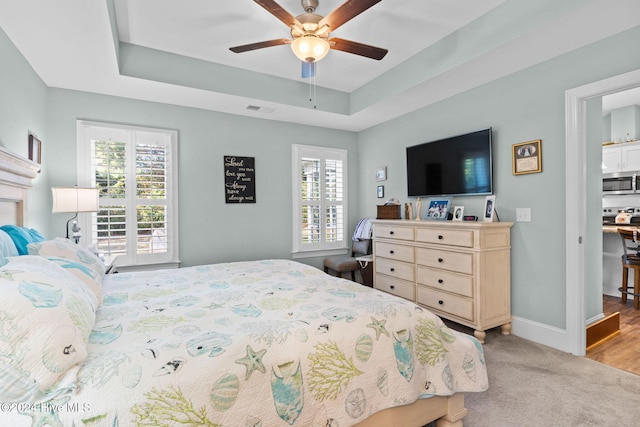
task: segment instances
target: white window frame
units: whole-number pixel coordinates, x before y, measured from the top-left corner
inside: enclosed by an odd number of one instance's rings
[[[166,188],[168,197],[166,201],[167,219],[166,223],[167,233],[171,236],[168,240],[166,252],[154,254],[137,254],[136,248],[137,242],[137,235],[136,222],[127,223],[127,256],[119,255],[116,263],[119,267],[124,266],[145,266],[160,265],[177,267],[179,263],[178,178],[178,162],[177,131],[173,130],[115,124],[82,120],[77,120],[77,177],[78,185],[82,187],[95,187],[95,179],[92,172],[91,145],[92,133],[113,134],[119,134],[123,141],[130,144],[134,139],[135,133],[154,133],[166,140],[169,148],[169,167],[166,173],[167,177]],[[90,245],[95,244],[97,235],[96,214],[79,214],[78,224],[82,227],[85,244]],[[126,171],[127,175],[135,174],[135,166],[133,162],[126,165]],[[126,205],[137,204],[134,194],[124,200]]]
[[[292,227],[293,235],[292,252],[293,258],[301,258],[342,254],[346,253],[349,247],[350,240],[348,232],[348,185],[347,150],[334,148],[293,144],[292,149],[292,214],[293,222]],[[303,203],[300,175],[301,161],[303,157],[319,158],[321,162],[321,170],[325,171],[325,160],[341,160],[343,167],[343,198],[341,203],[343,208],[343,233],[341,242],[325,242],[326,231],[325,227],[326,221],[321,220],[321,231],[322,241],[318,243],[302,243],[302,207]],[[325,207],[329,202],[322,197],[320,204],[320,210],[324,216],[326,211]],[[322,178],[320,194],[325,195],[324,187],[325,182]]]

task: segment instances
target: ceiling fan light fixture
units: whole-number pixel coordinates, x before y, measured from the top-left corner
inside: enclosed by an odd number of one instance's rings
[[[300,60],[308,62],[315,62],[324,58],[330,50],[330,45],[326,40],[312,35],[308,35],[306,36],[300,37],[292,41],[291,46],[293,52]]]

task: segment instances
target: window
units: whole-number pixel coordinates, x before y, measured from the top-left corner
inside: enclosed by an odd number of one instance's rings
[[[293,228],[294,232],[293,241],[293,252],[299,256],[320,256],[325,252],[337,249],[344,250],[347,246],[346,226],[347,214],[346,194],[347,184],[347,154],[346,150],[298,145],[293,145]]]
[[[177,132],[173,131],[78,121],[78,182],[80,186],[98,187],[99,193],[99,212],[85,216],[82,226],[87,244],[96,246],[99,253],[108,256],[118,255],[118,264],[130,266],[178,262],[177,147]]]

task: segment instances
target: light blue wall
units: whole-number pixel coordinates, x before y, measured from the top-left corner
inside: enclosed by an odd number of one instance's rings
[[[195,109],[57,89],[46,89],[4,34],[0,32],[0,57],[4,58],[0,72],[0,141],[9,149],[25,155],[27,134],[30,129],[43,138],[43,174],[37,178],[30,205],[45,207],[29,214],[30,224],[45,230],[63,230],[64,218],[53,218],[50,224],[38,224],[49,216],[50,186],[75,184],[75,120],[79,118],[176,129],[179,133],[181,258],[186,265],[241,259],[290,256],[291,241],[290,162],[291,144],[298,143],[343,147],[349,150],[350,191],[350,226],[361,216],[375,216],[376,194],[375,168],[387,165],[389,178],[385,183],[385,196],[407,200],[404,150],[406,146],[491,126],[494,130],[494,177],[498,211],[503,221],[514,221],[516,207],[532,208],[532,223],[515,223],[512,232],[512,312],[518,317],[561,328],[565,325],[565,298],[564,90],[640,68],[640,56],[630,53],[637,52],[640,28],[635,28],[610,38],[458,95],[358,134],[236,116]],[[222,189],[222,156],[229,154],[256,156],[257,205],[225,205]],[[542,138],[543,173],[513,177],[511,171],[511,144]],[[454,204],[465,205],[465,213],[481,213],[483,197],[456,198]],[[597,260],[599,225],[585,236],[589,260]],[[588,174],[600,174],[598,154],[589,154],[587,167]],[[600,278],[596,268],[588,276],[587,289],[597,289]],[[601,189],[589,188],[589,203],[595,205]],[[588,212],[588,224],[599,224],[600,211]],[[594,145],[593,150],[600,150],[599,138],[590,138]],[[319,259],[311,259],[310,263],[318,265]]]
[[[409,201],[406,190],[405,147],[491,126],[493,130],[494,189],[497,211],[502,221],[515,221],[516,207],[532,208],[532,223],[515,223],[512,229],[512,312],[515,316],[564,329],[566,305],[565,260],[565,91],[594,81],[640,68],[640,56],[631,53],[639,50],[640,26],[628,31],[529,68],[359,133],[360,169],[360,203],[362,216],[375,215],[376,204],[381,203],[376,197],[375,167],[387,165],[389,178],[385,183],[385,197],[395,197],[404,202]],[[511,144],[542,139],[542,173],[514,176],[512,172]],[[587,260],[601,259],[601,212],[595,209],[588,212],[588,223],[592,225],[585,239],[589,243]],[[595,137],[588,164],[589,175],[596,174],[598,178],[590,179],[589,202],[593,206],[600,198],[599,167],[601,128]],[[465,206],[465,213],[480,215],[484,202],[484,197],[458,197],[453,204]],[[594,265],[588,277],[587,289],[597,289],[601,284],[601,274]],[[593,310],[595,304],[586,304]],[[599,294],[588,298],[600,298]]]
[[[42,150],[43,158],[49,152],[48,135],[46,131],[47,101],[48,91],[46,86],[25,59],[0,28],[0,145],[11,151],[24,157],[28,157],[28,137],[30,132],[43,141]],[[51,205],[45,202],[47,191],[48,170],[44,168],[34,181],[40,185],[31,192],[31,197],[27,210],[26,225],[48,233],[49,226],[47,213],[51,211]]]
[[[292,245],[291,164],[291,144],[305,144],[344,148],[348,150],[349,194],[358,194],[358,160],[357,137],[356,133],[251,118],[179,106],[141,101],[60,89],[49,89],[48,125],[49,143],[57,149],[48,153],[47,162],[52,178],[51,185],[75,185],[76,119],[83,119],[173,129],[179,132],[179,194],[180,256],[183,266],[225,261],[267,258],[290,258]],[[256,204],[225,204],[224,192],[223,159],[225,155],[252,156],[256,162]],[[356,224],[358,212],[358,197],[350,198],[350,231]],[[64,230],[64,218],[53,218],[56,230]],[[322,260],[313,258],[302,261],[319,266]]]

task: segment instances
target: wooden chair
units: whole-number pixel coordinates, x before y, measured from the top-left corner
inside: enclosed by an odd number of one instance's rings
[[[634,309],[640,309],[640,258],[638,244],[640,244],[640,230],[636,229],[628,229],[618,228],[617,231],[621,238],[623,247],[622,264],[622,285],[619,289],[621,295],[622,303],[626,304],[628,295],[634,296]],[[634,279],[633,292],[628,289],[628,278],[629,270],[634,270]],[[635,246],[629,246],[629,242],[633,242]]]
[[[351,256],[332,256],[324,259],[324,271],[330,275],[330,271],[335,272],[337,276],[342,277],[344,273],[351,272],[351,281],[356,281],[355,273],[359,268],[358,262],[355,257],[359,255],[365,255],[369,253],[371,239],[367,239],[365,240],[353,241],[351,253]]]

